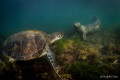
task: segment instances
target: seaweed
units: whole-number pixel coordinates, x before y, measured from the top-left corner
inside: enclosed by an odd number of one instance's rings
[[[120,65],[119,67],[120,61],[120,44],[118,32],[115,33],[111,30],[104,30],[102,34],[97,33],[96,35],[89,37],[87,38],[89,38],[88,42],[81,40],[79,36],[75,36],[68,38],[64,38],[60,40],[57,41],[51,45],[50,44],[50,49],[55,53],[56,61],[56,66],[58,73],[62,74],[60,76],[65,80],[84,80],[82,79],[91,80],[100,80],[100,76],[103,75],[118,75],[120,74],[119,69],[120,71]],[[43,63],[44,60],[37,60],[39,61],[32,60],[28,62],[25,64],[22,63],[24,66],[13,64],[5,61],[8,59],[4,59],[3,63],[0,59],[0,80],[8,79],[9,78],[14,79],[28,79],[33,80],[31,79],[39,80],[37,79],[45,80],[49,80],[53,79],[53,75],[48,73],[51,72],[52,74],[52,71],[48,71],[51,69],[46,66],[48,64],[45,62],[46,64]],[[29,62],[35,63],[33,64],[29,64]],[[19,62],[18,62],[19,64],[21,63]],[[44,69],[47,68],[47,70]],[[111,33],[112,31],[113,33]],[[5,77],[9,77],[7,78]],[[42,66],[44,67],[41,67]],[[30,74],[27,74],[28,73]]]
[[[81,62],[77,61],[71,64],[67,67],[67,72],[70,73],[75,80],[80,80],[80,79],[84,80],[82,79],[89,80],[100,80],[100,78],[99,78],[101,74],[100,70],[98,70],[100,69],[95,66],[89,64],[85,62]]]
[[[114,62],[116,59],[117,61],[118,56],[116,55],[112,56],[103,56],[103,57],[102,61],[107,64],[115,63]]]
[[[57,40],[56,45],[57,45],[55,49],[57,54],[63,53],[64,51],[64,43],[67,42],[63,39],[62,39],[58,41]]]
[[[109,75],[107,74],[112,75],[117,75],[117,77],[120,73],[119,70],[120,70],[119,66],[120,68],[120,66],[116,65],[118,66],[115,66],[111,64],[103,64],[100,68],[101,71],[103,75]]]
[[[101,53],[104,55],[117,55],[115,54],[120,55],[120,46],[113,43],[110,43],[106,45],[101,49]]]
[[[63,74],[60,76],[64,79],[62,80],[72,80],[72,76],[69,74]]]
[[[75,53],[73,52],[77,50],[75,49],[77,49],[83,45],[83,43],[80,39],[79,37],[73,37],[75,38],[66,39],[62,39],[58,41],[56,41],[52,47],[53,51],[57,54],[70,53]]]
[[[40,59],[42,58],[28,61],[17,61],[14,63],[10,63],[9,61],[5,60],[2,62],[0,62],[0,80],[12,80],[10,79],[15,80],[20,80],[18,79],[25,80],[53,80],[51,79],[55,78],[54,70],[53,72],[51,68],[44,58]]]

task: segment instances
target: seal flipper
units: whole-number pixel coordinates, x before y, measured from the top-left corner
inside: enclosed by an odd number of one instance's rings
[[[49,61],[51,66],[52,66],[53,70],[58,78],[59,80],[63,80],[56,71],[55,66],[55,57],[54,53],[50,50],[48,46],[47,45],[48,54],[47,52],[47,57]]]
[[[83,39],[86,40],[86,32],[84,32],[83,35]]]

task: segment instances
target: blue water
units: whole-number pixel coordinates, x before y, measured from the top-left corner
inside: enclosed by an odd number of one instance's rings
[[[93,16],[97,16],[101,21],[101,27],[113,27],[117,25],[120,25],[120,0],[0,0],[0,34],[9,36],[15,33],[20,31],[32,29],[36,30],[40,30],[45,32],[50,33],[58,31],[63,31],[61,32],[67,33],[67,31],[71,31],[74,23],[76,22],[80,22],[83,24],[87,24],[92,22],[92,20],[91,20]]]

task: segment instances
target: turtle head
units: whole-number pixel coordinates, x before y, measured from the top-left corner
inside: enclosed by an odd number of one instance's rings
[[[56,41],[62,38],[64,35],[62,32],[57,32],[50,34],[47,36],[47,38],[48,41],[46,41],[50,44],[51,44]]]

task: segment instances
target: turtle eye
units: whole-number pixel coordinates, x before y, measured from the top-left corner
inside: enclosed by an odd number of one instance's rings
[[[57,36],[60,37],[64,36],[63,35],[63,33],[62,32],[58,32]]]
[[[62,37],[63,35],[62,31],[61,33],[60,31],[61,35]]]

